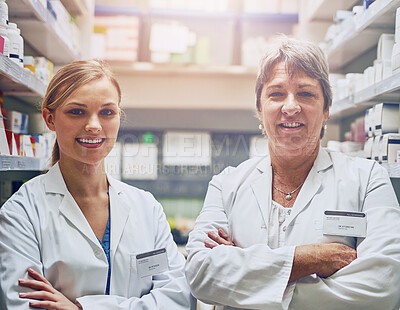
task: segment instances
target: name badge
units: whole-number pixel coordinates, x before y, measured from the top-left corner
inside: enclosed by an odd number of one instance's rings
[[[165,247],[161,249],[155,250],[149,252],[143,253],[136,255],[136,261],[138,273],[139,277],[141,278],[161,273],[168,270],[168,260],[166,251]]]
[[[342,211],[338,211],[336,210],[332,211],[328,210],[324,212],[323,227],[323,235],[334,235],[354,237],[366,237],[367,221],[365,213],[360,212]]]

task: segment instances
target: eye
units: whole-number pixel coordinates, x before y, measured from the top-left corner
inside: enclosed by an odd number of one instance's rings
[[[114,110],[110,109],[103,109],[105,110],[101,110],[100,114],[104,116],[111,116],[115,114],[116,112]]]
[[[297,96],[306,97],[312,97],[315,95],[309,92],[301,92],[297,94],[299,95]]]
[[[85,113],[83,109],[72,109],[68,111],[69,114],[76,115],[83,115]]]
[[[270,93],[269,96],[270,97],[276,97],[283,96],[283,93],[279,92],[272,92],[274,93]]]

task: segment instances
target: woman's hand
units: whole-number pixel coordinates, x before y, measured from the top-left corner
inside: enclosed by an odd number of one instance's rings
[[[313,274],[316,274],[320,277],[325,278],[330,276],[339,270],[350,264],[350,263],[357,258],[357,254],[356,250],[346,245],[337,243],[325,243],[323,244],[313,244],[297,246],[295,250],[295,254],[289,282],[294,281],[302,277]]]
[[[51,310],[74,310],[83,309],[76,305],[67,298],[61,293],[54,288],[47,279],[37,272],[30,268],[28,270],[28,275],[34,279],[19,279],[19,285],[30,288],[36,290],[31,292],[21,293],[19,295],[20,298],[34,299],[28,303],[32,307]]]
[[[234,242],[230,239],[228,235],[223,229],[219,228],[218,231],[218,235],[212,232],[208,232],[207,234],[209,238],[216,242],[214,242],[207,240],[204,241],[204,243],[207,248],[211,248],[211,249],[218,245],[220,245],[235,246]]]

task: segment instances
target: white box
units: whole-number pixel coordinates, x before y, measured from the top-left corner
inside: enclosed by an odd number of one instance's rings
[[[374,121],[374,107],[367,109],[365,115],[365,124],[364,122],[366,136],[369,137],[369,138],[374,136],[374,130],[375,126]]]
[[[380,60],[386,60],[391,59],[393,47],[394,45],[395,36],[392,34],[387,34],[385,33],[380,36],[378,43],[377,50],[377,59]]]
[[[398,72],[397,71],[400,67],[400,41],[399,43],[395,43],[393,47],[392,54],[392,63],[391,61],[392,67],[392,73]]]
[[[8,129],[18,134],[27,134],[28,132],[28,115],[17,111],[8,111],[8,116],[7,114],[8,122]]]
[[[375,124],[375,134],[376,136],[388,133],[399,133],[399,124],[400,120],[399,115],[399,103],[380,103],[375,106],[374,110],[375,118],[374,116]]]
[[[380,157],[380,161],[383,163],[393,163],[397,162],[397,153],[400,149],[400,135],[398,134],[385,134],[380,137],[380,150],[381,152]]]
[[[375,138],[371,137],[365,142],[364,146],[364,150],[365,158],[370,159],[372,159],[372,150],[374,139]]]
[[[0,154],[3,155],[10,155],[9,147],[8,145],[6,133],[4,129],[2,128],[0,128]]]
[[[373,140],[371,154],[371,159],[377,161],[379,161],[379,150],[380,152],[379,145],[379,138],[381,137],[374,137]]]
[[[397,8],[396,11],[395,28],[395,43],[400,43],[400,8]]]

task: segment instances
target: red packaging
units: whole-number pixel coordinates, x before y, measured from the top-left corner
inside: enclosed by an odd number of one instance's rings
[[[12,144],[13,132],[11,130],[5,129],[7,140],[8,145],[10,153],[10,155],[14,155],[12,153]]]
[[[36,140],[34,136],[31,136],[30,139],[32,146],[33,151],[33,155],[36,156],[36,152],[35,148]]]
[[[18,156],[22,155],[21,154],[20,141],[20,135],[15,133],[14,134],[13,132],[16,143]]]
[[[7,110],[3,108],[1,108],[1,113],[3,117],[4,127],[4,128],[8,128],[7,125]]]

